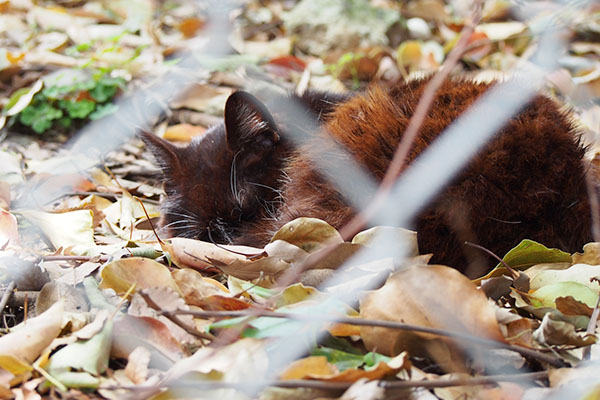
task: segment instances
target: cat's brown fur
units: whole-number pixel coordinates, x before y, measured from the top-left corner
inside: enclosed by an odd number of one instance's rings
[[[477,243],[501,255],[526,237],[573,253],[591,238],[590,213],[585,184],[584,150],[569,118],[554,102],[544,96],[537,96],[514,118],[509,121],[497,135],[415,220],[421,253],[434,253],[432,261],[453,266],[473,277],[496,264],[479,251],[463,246],[465,240]],[[299,149],[287,143],[275,143],[269,150],[260,152],[259,161],[250,179],[276,190],[253,193],[253,196],[266,196],[275,209],[267,210],[264,201],[255,201],[253,205],[263,207],[239,222],[230,224],[231,241],[242,244],[264,245],[275,231],[285,223],[299,216],[322,218],[338,229],[343,226],[356,212],[314,167],[308,152],[316,153],[318,157],[328,157],[320,141],[314,139]],[[378,180],[382,178],[428,80],[419,80],[385,89],[378,87],[349,99],[335,99],[339,106],[326,110],[322,119],[325,127],[314,135],[328,134],[345,147],[354,158]],[[217,165],[222,173],[214,178],[194,172],[167,175],[175,182],[187,182],[212,193],[198,191],[191,195],[177,189],[167,190],[168,200],[166,210],[182,200],[186,202],[185,210],[194,209],[223,218],[212,205],[218,201],[231,204],[229,182],[222,182],[222,175],[230,176],[232,157],[223,157],[228,147],[224,143],[205,138],[169,158],[175,160]],[[453,121],[487,89],[489,85],[463,81],[448,81],[439,90],[408,159],[412,161]],[[263,110],[254,121],[269,120],[268,128],[258,136],[278,132],[278,136],[286,136],[282,125]],[[227,135],[235,136],[253,130],[248,125],[228,123],[235,111],[231,103],[226,113]],[[208,231],[212,225],[201,222],[199,226]]]

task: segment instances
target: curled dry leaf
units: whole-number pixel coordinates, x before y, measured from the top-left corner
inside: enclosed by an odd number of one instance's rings
[[[496,317],[500,327],[506,340],[513,344],[521,345],[527,347],[532,347],[533,320],[521,316],[504,308],[496,307]]]
[[[294,220],[284,225],[273,237],[271,241],[282,240],[294,245],[310,253],[327,245],[344,242],[338,231],[326,222],[315,218],[310,218],[302,217]]]
[[[385,398],[385,389],[379,386],[379,382],[370,380],[364,378],[358,380],[348,388],[340,398],[340,400],[376,400]]]
[[[576,264],[600,265],[600,243],[592,242],[593,243],[588,243],[583,246],[583,253],[574,253],[572,256],[574,265]]]
[[[143,383],[146,379],[148,374],[148,365],[150,361],[151,355],[150,351],[144,347],[141,346],[134,349],[129,355],[127,364],[125,368],[125,373],[128,378],[135,384],[139,384]]]
[[[172,276],[175,282],[179,287],[186,304],[191,305],[198,305],[205,298],[214,295],[226,295],[230,292],[222,284],[212,279],[203,277],[198,271],[188,268],[183,269],[179,269],[172,272]]]
[[[559,297],[555,299],[556,308],[560,311],[565,315],[584,315],[589,317],[593,314],[593,309],[587,305],[575,299],[571,296],[567,296],[565,297]]]
[[[542,320],[542,323],[538,329],[533,332],[533,338],[539,343],[543,345],[571,345],[579,347],[586,346],[596,343],[597,339],[595,335],[585,333],[579,334],[575,331],[575,327],[569,323],[553,319],[551,314],[546,314]]]
[[[367,246],[380,235],[384,236],[389,239],[390,242],[408,242],[409,244],[408,248],[412,250],[408,254],[408,256],[415,256],[419,255],[417,237],[417,232],[403,228],[387,226],[376,226],[356,234],[352,240],[352,243],[361,244]]]
[[[20,213],[31,222],[42,230],[56,249],[61,248],[70,250],[70,253],[78,255],[93,255],[97,252],[96,245],[94,241],[93,222],[93,216],[91,210],[82,210],[60,213],[49,213],[31,210],[25,210]]]
[[[586,329],[589,322],[589,317],[578,315],[565,315],[555,308],[543,306],[536,307],[529,303],[528,299],[525,295],[513,290],[509,296],[514,299],[515,309],[522,310],[533,315],[540,320],[547,314],[551,314],[553,319],[570,323],[578,329]]]
[[[364,248],[362,245],[353,243],[344,242],[330,245],[319,249],[309,255],[306,259],[307,264],[311,266],[311,269],[324,270],[332,270],[336,269],[360,250]]]
[[[213,113],[217,115],[223,111],[226,99],[231,95],[233,89],[222,87],[217,87],[212,85],[202,84],[197,84],[191,86],[178,96],[170,105],[172,109],[186,108],[198,111]]]
[[[263,275],[273,276],[289,268],[290,264],[277,256],[269,257],[265,250],[243,246],[218,246],[214,244],[186,238],[172,238],[170,244],[162,248],[171,254],[174,263],[182,268],[186,267],[203,270],[212,267],[216,267],[226,273],[245,280],[255,279]]]
[[[7,211],[0,209],[0,249],[5,249],[9,247],[21,247],[21,244],[18,231],[17,225],[17,221],[16,217]]]
[[[397,374],[401,369],[409,369],[411,364],[408,358],[408,354],[405,352],[386,362],[381,361],[369,369],[350,368],[340,372],[336,366],[328,362],[326,357],[322,356],[312,356],[293,362],[280,376],[281,380],[302,379],[313,379],[332,382],[354,382],[363,379],[375,380],[380,379]]]
[[[280,379],[285,380],[303,379],[310,377],[317,379],[325,377],[329,377],[339,373],[338,368],[334,365],[329,363],[326,357],[322,356],[311,356],[295,361],[280,374]]]
[[[194,305],[200,307],[204,310],[217,311],[224,311],[243,310],[251,307],[251,304],[245,301],[232,297],[228,296],[216,295],[212,295],[197,301],[194,303],[187,303],[190,305]]]
[[[170,272],[167,267],[153,260],[139,257],[132,257],[111,262],[105,265],[101,272],[102,280],[100,284],[100,289],[105,289],[110,288],[119,294],[125,294],[133,284],[136,291],[143,289],[155,287],[168,287],[172,289],[176,292],[179,292],[179,288],[173,279]]]
[[[267,372],[268,358],[265,348],[265,342],[257,339],[242,339],[221,348],[204,347],[195,352],[192,356],[175,363],[167,372],[161,385],[177,385],[178,380],[183,376],[191,372],[196,372],[198,375],[187,375],[191,382],[195,379],[204,381],[209,378],[223,382],[250,382],[263,380]],[[237,398],[231,392],[215,391],[215,393],[202,393],[208,398],[221,399]]]
[[[429,266],[412,266],[391,275],[383,287],[367,294],[360,304],[360,313],[363,318],[392,321],[455,332],[461,332],[496,340],[504,341],[497,322],[494,311],[483,292],[479,291],[471,281],[454,269],[438,265]],[[382,354],[393,355],[405,350],[412,354],[419,353],[423,339],[433,339],[437,336],[401,330],[393,330],[375,327],[361,327],[361,336],[368,349],[375,349]],[[450,339],[437,339],[452,343]]]
[[[138,317],[129,315],[125,315],[115,321],[113,332],[113,356],[123,358],[128,358],[130,353],[140,346],[147,348],[151,353],[150,367],[165,370],[169,368],[174,361],[181,359],[188,355],[182,344],[174,337],[166,326],[160,321],[154,318],[148,317]]]
[[[84,312],[89,310],[86,298],[83,293],[74,286],[62,282],[50,281],[43,286],[36,300],[36,309],[39,314],[53,307],[59,300],[63,305],[63,309],[72,312]]]
[[[11,365],[15,365],[12,360],[15,359],[19,362],[28,364],[32,363],[51,342],[57,337],[60,332],[63,320],[63,313],[64,307],[62,301],[59,301],[43,313],[36,317],[29,319],[13,328],[11,332],[1,337],[0,338],[0,367],[14,373],[11,369]],[[14,371],[18,373],[21,371]]]

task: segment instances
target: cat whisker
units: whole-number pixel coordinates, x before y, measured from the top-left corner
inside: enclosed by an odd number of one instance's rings
[[[234,156],[232,161],[230,177],[230,185],[231,191],[237,204],[241,204],[241,200],[240,195],[237,189],[237,166],[236,162],[237,158],[240,153],[240,149]]]
[[[179,225],[186,224],[192,226],[196,225],[196,222],[193,220],[177,220],[163,226],[162,228],[168,228],[173,227]]]
[[[248,182],[249,184],[265,188],[271,190],[276,193],[280,194],[283,192],[279,189],[277,189],[271,186],[266,185],[254,182]]]

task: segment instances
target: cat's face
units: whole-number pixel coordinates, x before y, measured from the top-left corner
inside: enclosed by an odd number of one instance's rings
[[[162,170],[166,198],[162,204],[161,235],[167,237],[180,236],[221,243],[230,243],[239,232],[240,227],[256,220],[259,214],[265,215],[277,200],[283,165],[287,152],[272,116],[261,102],[248,93],[239,91],[230,96],[226,104],[224,122],[209,129],[203,136],[194,139],[187,147],[178,147],[149,133],[142,133],[142,138],[153,154]]]

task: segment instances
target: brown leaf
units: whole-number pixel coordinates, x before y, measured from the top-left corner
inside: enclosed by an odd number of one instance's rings
[[[579,301],[570,296],[564,297],[559,297],[555,299],[555,304],[557,309],[561,312],[566,315],[585,315],[591,317],[593,309],[584,303]]]
[[[148,374],[148,365],[150,361],[151,355],[150,351],[146,348],[142,346],[140,346],[130,353],[129,355],[127,364],[125,368],[125,373],[128,378],[135,384],[139,384],[143,383],[146,379]]]
[[[132,285],[135,285],[135,291],[155,287],[168,287],[179,293],[179,288],[173,279],[169,270],[163,265],[151,259],[138,257],[132,257],[111,262],[105,265],[101,272],[102,280],[99,287],[103,289],[111,288],[119,294],[123,294],[129,290]]]
[[[295,361],[289,365],[280,375],[280,380],[287,380],[302,379],[308,377],[328,377],[338,373],[339,372],[336,366],[328,362],[326,357],[322,356],[311,356]]]
[[[282,240],[295,245],[310,253],[327,245],[344,242],[338,231],[334,228],[324,221],[314,218],[301,217],[294,220],[284,225],[273,237],[271,241]]]
[[[183,268],[187,267],[202,270],[215,266],[226,273],[245,280],[255,279],[263,275],[274,276],[291,266],[288,262],[277,256],[269,257],[265,250],[244,246],[218,246],[214,244],[186,238],[172,238],[170,244],[163,245],[163,249],[171,254],[174,263]]]
[[[332,382],[354,382],[365,378],[371,380],[375,380],[395,375],[399,370],[410,368],[410,363],[407,353],[403,353],[387,362],[380,362],[375,366],[367,370],[363,369],[350,368],[340,372],[336,366],[328,362],[326,357],[322,356],[311,356],[295,361],[280,375],[280,379],[284,380],[299,379],[315,379]]]
[[[203,84],[197,84],[188,88],[182,93],[171,103],[171,107],[175,109],[183,108],[187,108],[198,111],[207,112],[215,111],[216,112],[221,112],[223,111],[226,100],[232,92],[232,90],[228,88],[219,87]]]
[[[139,317],[126,315],[116,320],[113,330],[113,356],[123,358],[128,358],[129,354],[139,346],[144,346],[153,353],[153,361],[158,368],[161,364],[163,368],[167,368],[171,365],[173,360],[178,360],[187,355],[185,350],[179,341],[174,338],[167,327],[163,323],[152,317]]]
[[[196,17],[190,17],[192,18],[187,18],[181,21],[178,28],[181,32],[186,38],[190,38],[196,35],[197,31],[203,28],[205,21]]]
[[[186,142],[190,142],[193,137],[198,136],[202,134],[206,131],[206,127],[197,126],[185,123],[181,123],[183,124],[172,125],[167,128],[163,136],[164,139],[172,141]]]
[[[251,307],[250,304],[242,300],[236,298],[219,295],[213,295],[202,299],[193,304],[189,303],[187,304],[199,306],[204,310],[219,311],[226,311],[243,310]]]
[[[0,354],[4,356],[13,357],[22,362],[28,363],[32,363],[49,344],[57,337],[60,332],[63,319],[63,313],[64,309],[63,302],[59,301],[39,316],[30,319],[13,328],[10,333],[5,335],[0,338]]]
[[[221,295],[229,292],[223,285],[212,279],[204,278],[198,271],[187,268],[174,270],[172,273],[173,278],[180,289],[183,297],[188,305],[198,305],[202,302],[204,298],[214,295]]]
[[[583,253],[575,253],[572,255],[573,259],[573,264],[581,264],[596,265],[600,265],[600,243],[592,242],[593,243],[588,243],[583,246]]]
[[[571,345],[579,347],[586,346],[596,343],[596,336],[592,334],[579,334],[575,331],[575,327],[569,323],[553,319],[551,314],[547,313],[544,317],[540,326],[533,334],[534,339],[539,343],[545,345]]]
[[[391,275],[383,287],[368,294],[361,302],[360,313],[363,318],[381,320],[393,321],[456,332],[462,332],[497,340],[504,341],[497,322],[494,311],[483,292],[477,290],[474,284],[458,271],[448,267],[437,265],[430,266],[412,266]],[[361,327],[361,335],[366,347],[388,355],[398,354],[405,350],[414,355],[423,351],[423,339],[432,339],[448,342],[452,349],[455,346],[450,339],[444,339],[428,334],[417,333],[409,331],[370,327]]]

